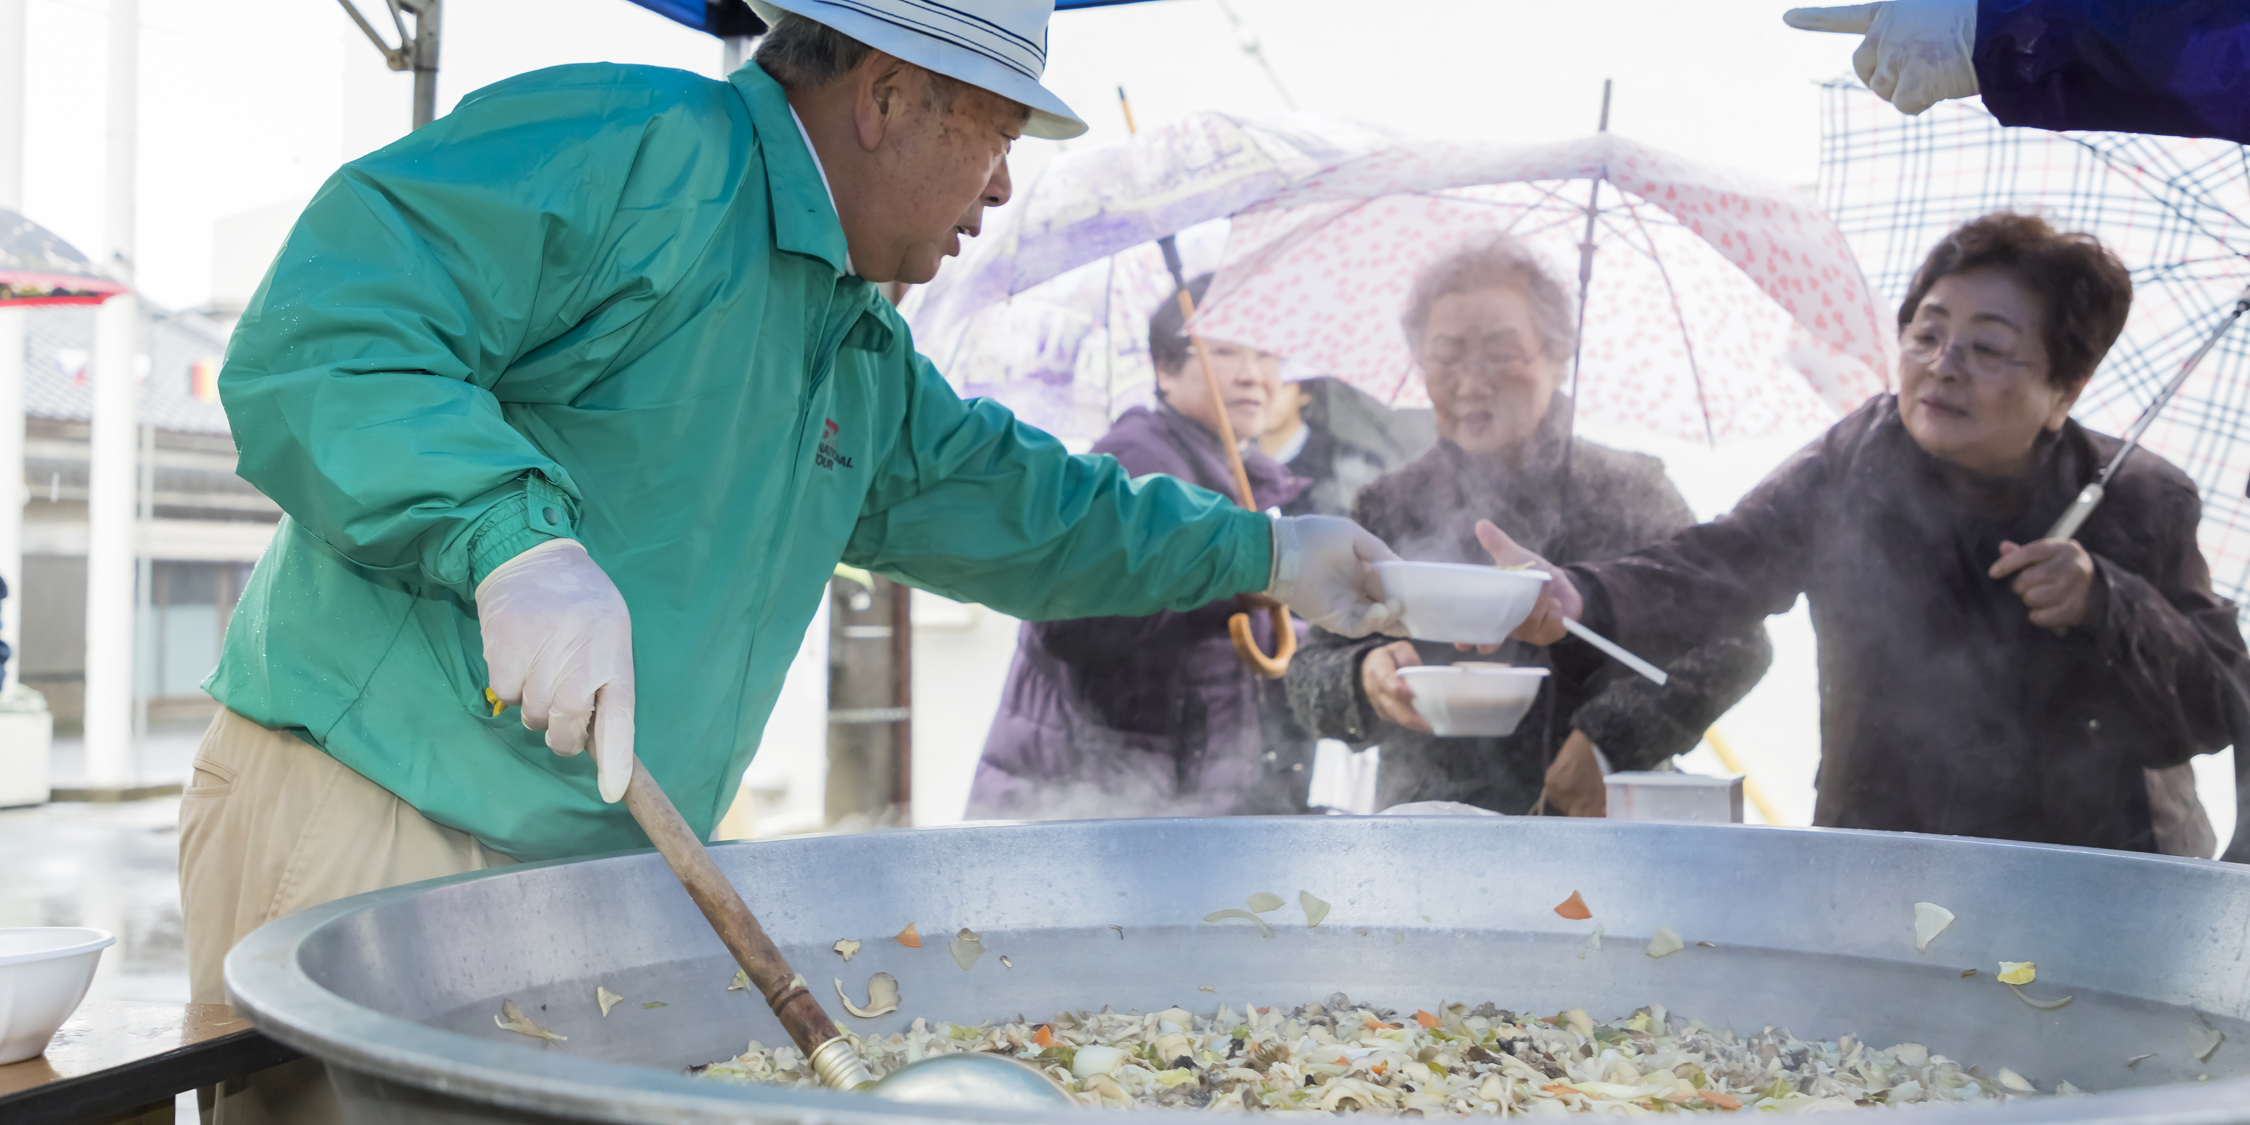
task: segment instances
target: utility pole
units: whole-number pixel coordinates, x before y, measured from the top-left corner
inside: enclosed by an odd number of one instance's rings
[[[89,460],[84,726],[88,789],[117,791],[131,787],[135,653],[137,366],[141,345],[137,295],[129,289],[99,306],[90,376],[93,403]],[[137,110],[139,61],[138,0],[109,0],[104,263],[120,283],[134,283],[136,244]]]
[[[7,598],[0,602],[0,638],[17,648],[17,656],[7,662],[0,690],[17,683],[21,658],[21,525],[26,496],[23,467],[25,429],[23,412],[27,309],[0,307],[0,581],[6,582]],[[0,0],[0,208],[23,212],[24,130],[26,90],[26,0]]]
[[[398,46],[392,47],[360,12],[352,0],[337,0],[347,14],[382,54],[389,68],[394,71],[411,71],[414,76],[413,127],[418,129],[433,120],[436,114],[442,7],[442,0],[385,0],[399,42]],[[410,35],[405,25],[405,15],[414,15],[415,27]]]

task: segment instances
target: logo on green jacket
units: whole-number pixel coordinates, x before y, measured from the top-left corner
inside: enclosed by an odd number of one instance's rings
[[[840,427],[834,419],[824,419],[823,435],[816,452],[816,466],[826,469],[831,469],[839,464],[848,469],[855,467],[852,459],[842,454],[836,442]]]

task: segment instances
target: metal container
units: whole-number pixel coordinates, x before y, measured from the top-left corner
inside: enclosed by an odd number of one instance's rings
[[[902,1030],[913,1016],[969,1023],[1112,1004],[1119,1010],[1305,1003],[1342,989],[1357,1003],[1411,1010],[1457,1000],[1543,1013],[1579,1006],[1606,1018],[1647,1003],[1744,1033],[1779,1024],[1808,1039],[1854,1033],[1877,1045],[1913,1040],[1968,1064],[2012,1068],[2046,1090],[2065,1079],[2098,1096],[1920,1111],[1914,1121],[2250,1123],[2250,867],[2036,845],[1843,831],[1504,817],[1334,817],[1091,822],[879,833],[722,846],[712,849],[794,964],[827,996],[836,977],[861,996],[872,972],[896,974],[905,1004],[891,1017],[841,1020],[862,1033]],[[353,1122],[774,1122],[879,1125],[916,1121],[1034,1121],[1035,1115],[890,1104],[862,1096],[714,1084],[681,1069],[785,1038],[753,993],[725,991],[734,966],[653,852],[579,861],[528,865],[357,896],[275,921],[249,937],[226,960],[229,992],[268,1034],[329,1061]],[[2062,1010],[2035,1011],[1993,980],[2000,959],[2037,963],[2037,997],[2077,996]],[[1264,890],[1286,898],[1269,939],[1248,922],[1201,920]],[[547,1045],[493,1026],[503,997],[569,1040]],[[1958,919],[1921,954],[1913,942],[1914,902],[1948,906]],[[946,953],[945,938],[964,926],[978,931],[988,952],[966,972]],[[1644,939],[1661,925],[1690,944],[1661,961],[1643,954]],[[2198,1019],[2229,1037],[2206,1063],[2190,1054]],[[1333,905],[1318,928],[1308,928],[1295,900],[1304,889]],[[1593,920],[1566,921],[1552,909],[1578,891]],[[593,1000],[597,984],[626,997],[605,1020]],[[1092,1124],[1120,1118],[1076,1109],[1046,1116]],[[829,947],[846,936],[866,943],[847,965]],[[926,936],[921,950],[891,940],[910,921]],[[1596,923],[1608,932],[1599,951],[1583,940]]]
[[[1676,771],[1615,771],[1604,776],[1607,817],[1626,820],[1743,823],[1743,775],[1707,775]]]

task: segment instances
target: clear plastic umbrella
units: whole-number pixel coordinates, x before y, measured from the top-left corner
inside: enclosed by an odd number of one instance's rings
[[[1235,216],[1224,262],[1195,330],[1281,353],[1403,407],[1427,402],[1398,320],[1417,272],[1469,239],[1496,231],[1510,232],[1562,279],[1581,275],[1580,249],[1591,234],[1591,269],[1576,382],[1578,420],[1693,440],[1739,440],[1819,423],[1885,389],[1893,335],[1841,234],[1805,193],[1707,166],[1606,133],[1581,140],[1536,146],[1434,141],[1401,143],[1273,195]]]
[[[925,310],[927,299],[944,297],[951,280],[943,270],[935,282],[912,290],[902,307],[915,331],[917,346],[935,359],[961,396],[995,398],[1026,422],[1065,439],[1089,442],[1103,435],[1119,413],[1152,400],[1154,369],[1145,341],[1149,316],[1172,298],[1175,288],[1157,245],[1151,242],[1125,249],[975,311],[957,331],[931,339],[918,322],[934,319]],[[1227,237],[1224,219],[1188,228],[1176,239],[1190,277],[1216,269]]]
[[[913,288],[901,305],[921,351],[932,357],[963,394],[995,397],[1027,421],[1066,438],[1097,438],[1125,408],[1146,402],[1153,377],[1145,347],[1146,318],[1174,289],[1155,241],[1176,233],[1190,275],[1214,268],[1225,237],[1225,217],[1386,143],[1385,135],[1351,123],[1304,114],[1257,120],[1203,112],[1116,144],[1065,151],[988,218],[986,230],[930,284]]]

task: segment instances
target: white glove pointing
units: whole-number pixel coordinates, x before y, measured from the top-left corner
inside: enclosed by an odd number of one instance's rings
[[[1386,544],[1351,520],[1336,516],[1277,517],[1273,522],[1274,565],[1267,595],[1284,603],[1300,617],[1327,630],[1350,638],[1397,627],[1401,606],[1383,601],[1381,583],[1371,564],[1399,558]]]
[[[574,756],[587,748],[590,734],[602,800],[616,803],[624,794],[633,769],[634,681],[629,612],[615,585],[577,542],[558,538],[521,553],[492,571],[478,586],[475,595],[492,693],[504,704],[521,706],[524,726],[547,731],[546,743],[558,755]]]
[[[1918,115],[1940,100],[1972,96],[1980,92],[1972,59],[1977,13],[1976,0],[1887,0],[1883,2],[1834,7],[1792,9],[1784,13],[1784,22],[1797,29],[1865,35],[1853,56],[1856,72],[1870,89],[1908,115]]]

